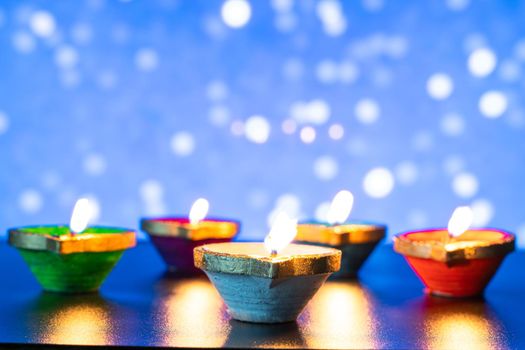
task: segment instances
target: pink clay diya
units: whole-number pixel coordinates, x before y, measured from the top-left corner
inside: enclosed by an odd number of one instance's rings
[[[229,242],[235,237],[239,230],[240,224],[238,221],[209,218],[205,219],[196,223],[191,223],[189,219],[184,217],[168,217],[164,218],[150,218],[141,220],[141,229],[148,234],[152,242],[167,265],[169,270],[181,274],[202,274],[200,269],[195,268],[194,263],[193,252],[194,248],[205,244]]]

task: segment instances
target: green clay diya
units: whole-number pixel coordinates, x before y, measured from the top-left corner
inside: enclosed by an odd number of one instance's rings
[[[68,226],[30,226],[9,229],[9,244],[17,248],[44,290],[54,292],[77,293],[97,291],[107,276],[119,260],[125,250],[136,245],[136,236],[133,230],[110,227],[90,227],[79,234],[73,234]]]

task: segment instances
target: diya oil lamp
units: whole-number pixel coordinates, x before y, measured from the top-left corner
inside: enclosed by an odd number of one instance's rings
[[[200,198],[194,202],[190,211],[189,217],[176,217],[152,218],[142,219],[140,225],[142,230],[148,234],[152,242],[163,259],[171,272],[190,275],[198,273],[201,274],[200,270],[195,268],[193,261],[193,251],[195,247],[205,244],[227,242],[231,241],[239,231],[240,223],[236,221],[230,220],[210,218],[206,218],[209,208],[209,203],[205,198]]]
[[[408,263],[425,285],[427,292],[434,295],[450,297],[468,297],[480,295],[495,273],[506,255],[515,249],[515,235],[500,230],[484,228],[478,229],[469,229],[473,218],[472,210],[468,207],[457,207],[448,223],[448,229],[435,229],[409,232],[400,234],[394,238],[394,247],[395,251],[405,256]]]
[[[74,208],[69,227],[64,225],[32,226],[9,229],[9,244],[17,248],[43,289],[48,291],[74,293],[96,291],[119,260],[125,250],[135,246],[136,242],[135,232],[131,230],[112,227],[87,227],[90,215],[90,208],[88,200],[84,198],[78,200]]]
[[[379,242],[385,236],[386,226],[378,224],[354,221],[346,221],[351,211],[354,200],[352,193],[348,191],[344,190],[337,193],[332,200],[325,222],[313,221],[302,222],[298,226],[296,241],[300,243],[318,245],[330,247],[338,249],[342,251],[341,269],[337,272],[333,274],[333,278],[344,278],[355,277],[363,264]]]
[[[296,233],[297,221],[290,219],[285,213],[279,213],[270,232],[263,243],[229,243],[209,244],[195,248],[194,258],[196,266],[205,272],[222,297],[232,318],[242,321],[264,323],[274,323],[294,321],[331,273],[338,271],[340,267],[341,253],[338,249],[308,245],[290,244]]]

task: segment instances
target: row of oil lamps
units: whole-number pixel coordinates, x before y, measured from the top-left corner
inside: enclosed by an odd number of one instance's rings
[[[201,198],[194,203],[188,218],[177,217],[142,219],[140,228],[147,233],[170,270],[188,275],[205,272],[224,300],[232,317],[243,321],[268,323],[293,321],[331,274],[333,278],[355,277],[359,269],[380,240],[384,238],[386,229],[384,225],[347,221],[353,204],[353,195],[347,191],[340,191],[333,199],[325,222],[305,222],[299,223],[282,212],[277,214],[270,232],[262,243],[231,242],[239,231],[239,222],[230,220],[206,218],[209,206],[208,202]],[[9,230],[9,243],[17,248],[44,290],[68,293],[96,291],[127,248],[135,247],[136,237],[134,230],[106,227],[88,227],[89,215],[89,202],[81,198],[75,205],[69,226],[28,226]],[[515,236],[502,230],[486,229],[469,229],[474,215],[469,207],[459,207],[453,213],[447,229],[422,230],[400,234],[394,238],[394,249],[404,256],[431,294],[452,297],[467,297],[481,294],[506,255],[514,250]]]

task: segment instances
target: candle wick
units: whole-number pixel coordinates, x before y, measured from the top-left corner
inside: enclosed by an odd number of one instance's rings
[[[272,257],[278,256],[277,255],[277,250],[271,250],[270,255]]]

